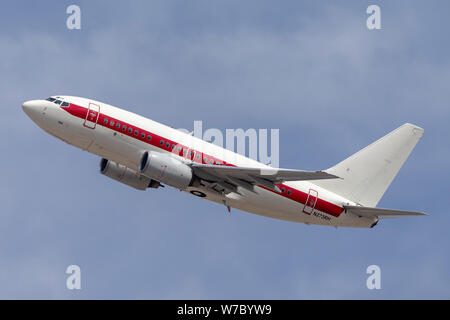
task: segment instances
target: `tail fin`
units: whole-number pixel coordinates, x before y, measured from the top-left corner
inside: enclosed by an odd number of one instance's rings
[[[389,186],[419,140],[425,131],[421,128],[412,124],[406,123],[375,142],[334,166],[326,170],[326,172],[337,176],[343,179],[338,179],[314,181],[317,185],[364,206],[375,207]]]

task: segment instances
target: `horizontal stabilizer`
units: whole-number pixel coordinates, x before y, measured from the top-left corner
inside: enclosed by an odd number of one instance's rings
[[[380,218],[395,218],[399,217],[418,216],[426,216],[426,214],[421,212],[416,212],[399,210],[389,209],[378,208],[358,206],[344,206],[345,211],[351,213],[361,217],[375,218],[373,217]]]

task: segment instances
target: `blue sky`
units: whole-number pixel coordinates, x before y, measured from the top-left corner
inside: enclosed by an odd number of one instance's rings
[[[99,298],[191,298],[256,298],[279,299],[332,298],[355,299],[450,298],[449,183],[450,94],[449,29],[447,21],[450,3],[440,1],[222,1],[206,1],[84,1],[1,1],[0,15],[0,102],[3,118],[0,134],[3,174],[0,183],[0,298],[56,298],[60,299]],[[423,137],[378,206],[427,212],[429,217],[381,221],[373,230],[337,229],[283,222],[236,211],[229,215],[224,207],[169,188],[139,192],[99,175],[97,157],[69,146],[43,132],[22,112],[21,104],[28,99],[44,98],[54,94],[78,95],[110,103],[175,127],[192,128],[193,120],[202,120],[205,128],[280,128],[280,166],[308,170],[327,168],[404,123],[412,122],[426,129]],[[66,29],[66,6],[77,3],[82,11],[82,30],[74,31]],[[66,268],[73,263],[82,267],[82,290],[66,290]],[[369,31],[365,25],[367,5],[376,4],[381,6],[382,30]],[[366,289],[366,267],[374,263],[382,267],[382,290]]]

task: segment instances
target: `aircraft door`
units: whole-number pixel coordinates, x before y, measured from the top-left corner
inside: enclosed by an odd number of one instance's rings
[[[95,129],[100,113],[100,107],[97,105],[93,103],[89,103],[89,105],[86,116],[84,124],[84,126],[91,129]]]
[[[314,211],[315,206],[318,198],[318,193],[317,191],[313,189],[309,189],[309,191],[307,199],[305,204],[303,208],[303,212],[309,215],[311,215]]]

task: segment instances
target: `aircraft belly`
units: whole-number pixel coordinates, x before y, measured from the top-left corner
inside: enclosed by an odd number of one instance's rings
[[[302,223],[331,225],[329,221],[323,221],[320,219],[307,215],[302,212],[302,204],[286,199],[264,189],[257,188],[257,194],[253,193],[241,188],[239,188],[240,195],[236,193],[222,194],[208,189],[204,187],[190,187],[185,191],[202,198],[239,210],[271,218]]]

